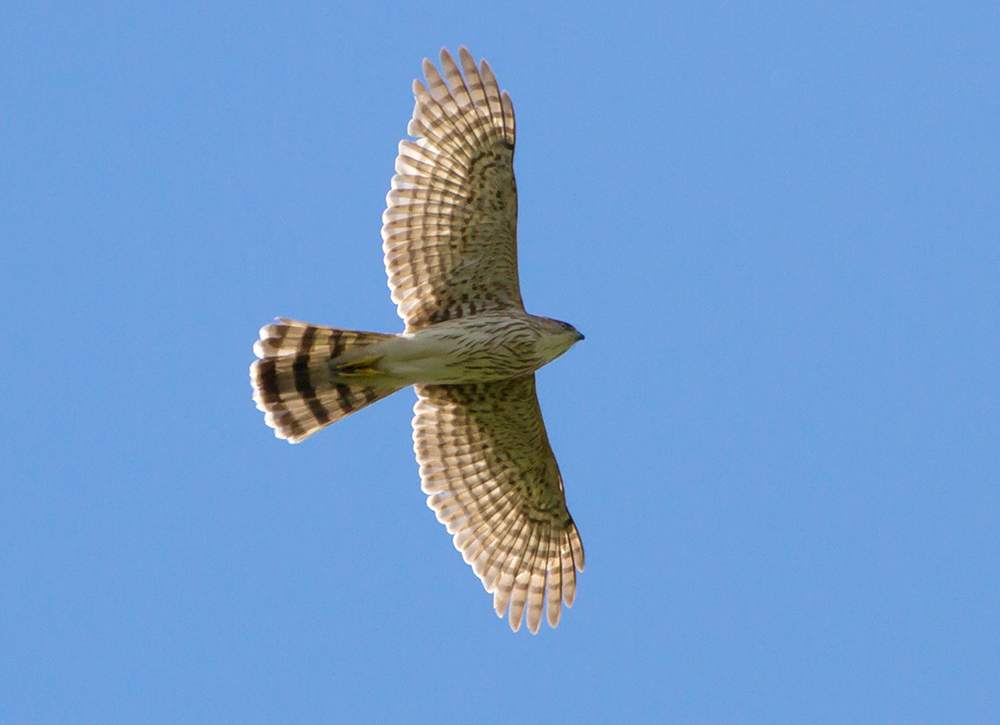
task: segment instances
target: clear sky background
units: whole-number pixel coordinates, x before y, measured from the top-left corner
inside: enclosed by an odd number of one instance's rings
[[[1000,709],[1000,10],[996,3],[356,3],[12,3],[0,7],[0,399],[0,721],[5,723],[636,722],[735,723],[988,723]],[[425,503],[411,449],[409,389],[295,447],[275,439],[252,402],[247,370],[258,328],[277,315],[358,329],[401,331],[385,282],[379,221],[422,58],[462,44],[490,62],[517,109],[521,282],[528,311],[573,322],[588,338],[538,375],[542,407],[588,556],[576,603],[556,630],[512,633]]]

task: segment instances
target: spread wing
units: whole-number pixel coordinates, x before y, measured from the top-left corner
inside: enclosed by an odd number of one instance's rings
[[[414,80],[415,109],[407,131],[416,141],[401,140],[382,226],[383,250],[391,296],[409,331],[429,324],[488,310],[516,307],[523,309],[518,280],[516,242],[517,200],[513,164],[515,125],[512,103],[506,91],[500,92],[494,74],[484,59],[478,69],[467,48],[458,50],[462,71],[447,50],[440,51],[443,77],[428,59],[423,62],[428,87]]]
[[[545,430],[535,390],[534,374],[497,382],[446,386],[416,385],[419,400],[414,408],[414,446],[428,503],[453,537],[454,544],[494,597],[494,608],[501,618],[509,606],[509,623],[516,632],[526,609],[529,630],[537,632],[546,603],[548,624],[557,626],[563,602],[571,607],[576,592],[576,570],[584,569],[584,554],[578,531],[566,506],[561,476]]]

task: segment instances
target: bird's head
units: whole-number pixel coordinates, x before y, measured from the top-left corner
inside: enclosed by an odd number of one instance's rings
[[[546,360],[551,361],[563,354],[576,343],[584,339],[584,335],[571,325],[562,321],[546,318],[538,318],[543,333],[539,345]]]

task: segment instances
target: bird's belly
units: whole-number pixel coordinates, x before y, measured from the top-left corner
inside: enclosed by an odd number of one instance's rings
[[[490,326],[474,327],[458,327],[443,324],[422,329],[407,335],[402,335],[384,343],[385,353],[378,366],[385,373],[408,383],[455,384],[494,381],[520,376],[537,370],[542,364],[535,351],[535,338],[528,330],[495,328]]]

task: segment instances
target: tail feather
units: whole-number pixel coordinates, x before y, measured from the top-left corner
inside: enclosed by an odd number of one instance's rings
[[[260,358],[250,366],[250,375],[254,399],[259,409],[265,412],[265,423],[274,428],[276,437],[297,443],[324,427],[399,390],[399,384],[380,379],[377,374],[363,377],[338,375],[337,359],[356,360],[363,349],[394,335],[336,329],[280,318],[277,323],[265,326],[260,331],[260,340],[255,343],[254,352]]]

